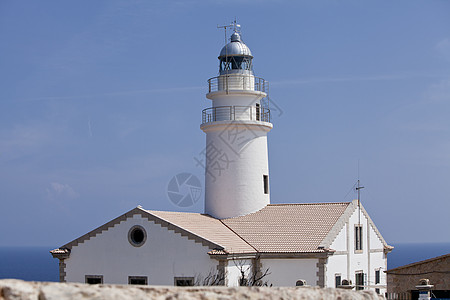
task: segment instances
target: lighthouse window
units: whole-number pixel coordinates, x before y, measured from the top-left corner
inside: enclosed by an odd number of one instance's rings
[[[227,70],[252,70],[252,65],[251,58],[235,56],[233,57],[226,57],[221,59],[220,67],[220,71]]]
[[[268,179],[269,181],[268,175],[263,175],[264,192],[264,194],[269,194],[269,183]]]
[[[260,121],[260,104],[258,103],[256,103],[256,120],[259,121]]]
[[[140,247],[141,246],[145,243],[146,239],[146,232],[144,228],[141,226],[137,225],[135,226],[134,226],[129,230],[128,237],[130,244],[136,247]]]
[[[240,69],[241,67],[243,58],[239,57],[233,57],[232,60],[232,69]]]

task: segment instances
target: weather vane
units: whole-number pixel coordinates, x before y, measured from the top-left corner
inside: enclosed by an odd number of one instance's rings
[[[233,22],[231,24],[227,25],[225,25],[221,26],[217,25],[217,28],[223,28],[225,32],[225,44],[227,44],[227,28],[233,28],[233,31],[236,33],[240,33],[240,29],[241,25],[237,23],[236,17]]]

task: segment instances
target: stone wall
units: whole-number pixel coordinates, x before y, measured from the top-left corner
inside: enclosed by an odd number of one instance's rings
[[[430,284],[434,285],[433,290],[450,290],[450,253],[439,257],[392,269],[387,271],[387,281],[388,293],[404,293],[412,290],[416,290],[415,286],[418,285],[420,279],[425,278],[430,279]]]
[[[259,299],[263,300],[280,299],[287,300],[294,299],[298,300],[305,299],[356,300],[360,299],[368,300],[385,299],[371,291],[352,291],[340,289],[309,287],[236,287],[232,288],[224,287],[183,287],[161,286],[138,286],[116,285],[91,285],[75,283],[26,282],[21,280],[7,279],[5,280],[0,280],[0,300],[51,300],[80,299],[137,300],[141,299],[174,300],[180,299],[187,300],[207,300],[250,299]]]

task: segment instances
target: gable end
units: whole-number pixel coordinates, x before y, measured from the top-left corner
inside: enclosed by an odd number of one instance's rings
[[[329,248],[341,230],[354,212],[358,207],[358,200],[353,200],[349,205],[342,215],[338,220],[324,239],[320,244],[320,246],[325,248]],[[361,211],[367,219],[369,224],[373,229],[377,236],[383,244],[385,249],[392,250],[393,247],[388,245],[377,228],[365,209],[361,203],[360,205]]]
[[[204,246],[210,249],[223,249],[223,247],[210,241],[198,236],[193,233],[175,225],[148,212],[144,210],[139,207],[136,207],[130,211],[93,230],[82,236],[60,247],[60,249],[68,249],[70,250],[74,247],[94,237],[103,232],[108,230],[121,222],[133,217],[135,215],[139,215],[143,218],[146,218],[147,220],[166,228],[169,230],[181,235],[182,237],[186,237],[190,240],[192,240],[196,243],[200,243]]]
[[[367,219],[369,224],[372,228],[382,243],[385,249],[389,251],[388,252],[392,250],[394,247],[387,244],[387,243],[384,239],[374,223],[365,209],[361,204],[361,210],[363,213],[363,214]],[[355,199],[354,201],[356,201]]]

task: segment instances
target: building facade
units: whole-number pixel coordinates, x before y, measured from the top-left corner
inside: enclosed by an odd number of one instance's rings
[[[132,284],[175,285],[209,284],[207,277],[216,276],[219,285],[236,286],[242,284],[242,277],[256,285],[263,284],[278,286],[295,286],[300,280],[311,286],[338,287],[344,279],[351,280],[357,289],[373,289],[380,293],[386,292],[386,276],[387,253],[393,248],[388,246],[362,206],[354,201],[345,203],[270,204],[257,212],[236,218],[217,219],[205,214],[193,213],[150,211],[138,207],[52,252],[53,256],[60,259],[60,280],[71,282]]]
[[[429,279],[430,283],[433,287],[431,291],[434,298],[450,298],[450,254],[446,254],[441,256],[413,263],[403,266],[391,269],[386,271],[387,277],[387,290],[389,299],[418,299],[419,295],[419,291],[416,287],[421,279]]]

